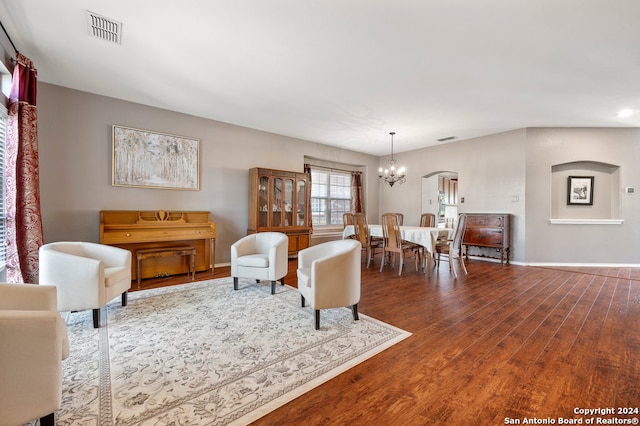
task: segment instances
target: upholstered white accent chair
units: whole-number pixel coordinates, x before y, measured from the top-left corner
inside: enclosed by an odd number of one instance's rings
[[[40,425],[54,425],[54,412],[61,408],[62,384],[62,360],[69,356],[69,344],[66,326],[57,309],[56,287],[44,287],[32,284],[9,284],[1,283],[0,291],[0,424],[19,425],[40,418]]]
[[[100,309],[120,294],[122,299],[122,306],[127,306],[127,295],[131,285],[131,255],[130,251],[116,247],[101,244],[86,242],[56,242],[43,245],[39,250],[39,284],[58,287],[58,311],[79,311],[92,309],[94,329],[100,327]]]
[[[234,283],[234,290],[238,290],[238,278],[251,278],[257,281],[263,280],[271,280],[271,294],[275,294],[275,284],[278,279],[284,286],[284,278],[288,271],[288,238],[286,234],[275,232],[263,232],[248,235],[235,242],[231,247],[231,273]]]
[[[320,310],[341,307],[351,307],[354,320],[358,320],[357,305],[360,299],[361,281],[361,255],[362,245],[358,240],[344,239],[319,244],[300,251],[298,255],[298,267],[297,271],[298,283],[298,289],[301,295],[302,307],[305,307],[305,301],[309,301],[310,306],[315,310],[315,330],[320,329]]]

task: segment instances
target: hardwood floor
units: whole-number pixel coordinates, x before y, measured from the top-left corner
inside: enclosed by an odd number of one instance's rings
[[[360,312],[411,332],[410,337],[256,421],[256,425],[392,424],[399,425],[495,425],[535,418],[540,419],[587,419],[591,417],[640,418],[639,414],[606,416],[574,414],[574,409],[640,407],[640,270],[631,268],[585,268],[573,269],[509,266],[470,260],[467,264],[469,275],[453,280],[446,264],[428,276],[414,270],[410,262],[400,278],[391,267],[380,273],[375,265],[363,267]],[[144,288],[189,281],[186,276],[145,281]],[[286,283],[296,286],[296,261],[292,259]],[[228,268],[216,268],[216,278],[230,275]],[[211,273],[200,273],[196,279],[211,279]]]

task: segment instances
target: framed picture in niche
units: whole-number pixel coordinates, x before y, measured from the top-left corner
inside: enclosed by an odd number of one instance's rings
[[[567,205],[593,205],[593,196],[594,176],[568,176]]]
[[[192,138],[114,125],[112,137],[112,185],[146,188],[194,190],[199,190],[199,139]]]

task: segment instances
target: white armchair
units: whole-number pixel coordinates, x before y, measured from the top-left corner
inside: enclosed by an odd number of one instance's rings
[[[69,356],[69,344],[66,326],[57,309],[56,288],[27,284],[7,284],[1,283],[0,289],[0,423],[13,425],[24,424],[40,417],[42,425],[54,425],[54,412],[60,409],[62,392],[62,360]]]
[[[298,289],[301,294],[302,307],[305,307],[305,300],[308,300],[311,306],[315,311],[315,330],[320,328],[320,310],[324,309],[351,306],[354,320],[358,320],[357,305],[360,299],[361,281],[361,243],[356,240],[346,239],[342,240],[331,241],[313,246],[298,252],[298,267],[297,271],[298,283]]]
[[[127,250],[111,246],[86,242],[56,242],[41,246],[39,252],[39,285],[57,286],[58,306],[59,311],[79,311],[92,309],[94,328],[100,327],[100,309],[118,295],[122,296],[122,307],[127,305],[127,293],[131,285],[131,253]]]
[[[235,242],[231,247],[231,273],[234,283],[234,290],[238,290],[238,278],[253,278],[258,282],[262,280],[271,280],[271,294],[275,294],[275,284],[278,279],[284,286],[284,278],[288,271],[288,238],[286,234],[275,232],[262,232],[248,235]]]

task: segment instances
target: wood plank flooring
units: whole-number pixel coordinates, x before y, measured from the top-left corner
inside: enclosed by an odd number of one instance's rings
[[[396,269],[387,268],[381,273],[374,264],[368,269],[363,266],[360,312],[411,332],[412,336],[256,421],[255,425],[446,425],[498,425],[530,419],[579,419],[598,417],[574,414],[575,408],[640,407],[640,268],[543,268],[468,261],[469,274],[454,280],[445,264],[429,275],[414,271],[410,262],[400,278]],[[189,282],[185,276],[144,280],[143,288]],[[296,260],[291,260],[286,283],[296,286]],[[215,278],[229,276],[229,268],[216,268]],[[197,279],[211,279],[211,273],[198,273]],[[640,418],[636,415],[614,415],[621,419]]]

